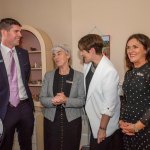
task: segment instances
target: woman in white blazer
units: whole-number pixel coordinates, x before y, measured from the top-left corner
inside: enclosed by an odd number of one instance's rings
[[[117,72],[113,65],[110,61],[106,56],[102,54],[103,42],[102,38],[98,35],[94,34],[90,34],[83,37],[79,40],[78,46],[80,51],[80,55],[83,57],[85,65],[84,66],[84,76],[86,95],[86,102],[85,109],[90,123],[92,134],[91,133],[90,148],[92,150],[117,150],[121,149],[119,144],[120,142],[119,137],[120,139],[120,133],[118,130],[118,123],[120,112],[120,101],[118,93],[118,89],[119,77]],[[116,141],[113,139],[117,139]]]

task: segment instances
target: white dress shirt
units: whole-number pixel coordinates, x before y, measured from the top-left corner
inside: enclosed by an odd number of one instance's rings
[[[21,75],[21,72],[18,58],[17,53],[15,47],[13,48],[14,52],[14,58],[17,68],[18,81],[19,95],[20,100],[24,100],[28,98],[23,82]],[[9,67],[10,63],[10,50],[12,50],[1,43],[1,48],[0,48],[4,61],[4,62],[6,69],[8,77],[9,77],[10,73],[10,65]]]

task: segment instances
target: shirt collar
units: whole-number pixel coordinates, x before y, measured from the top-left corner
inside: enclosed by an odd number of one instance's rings
[[[12,50],[11,49],[1,43],[1,49],[3,52],[7,54],[8,53]],[[12,51],[13,49],[15,53],[16,51],[15,46],[14,48],[13,46]]]

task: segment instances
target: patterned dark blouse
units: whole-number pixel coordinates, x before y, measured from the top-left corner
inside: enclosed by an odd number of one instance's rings
[[[143,67],[138,68],[134,68],[131,70],[127,71],[124,82],[123,86],[123,90],[125,95],[125,99],[126,101],[122,107],[121,115],[121,119],[128,122],[135,123],[139,120],[144,123],[144,124],[149,126],[150,124],[150,63],[147,63],[142,66]]]

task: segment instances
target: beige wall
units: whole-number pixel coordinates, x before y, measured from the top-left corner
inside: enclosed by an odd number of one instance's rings
[[[27,24],[33,26],[42,30],[48,34],[51,38],[54,44],[58,43],[67,43],[71,45],[72,40],[72,36],[71,34],[72,30],[71,17],[71,1],[69,0],[4,0],[0,0],[1,1],[1,5],[3,5],[3,17],[12,17],[19,20],[22,24]]]
[[[150,11],[149,7],[150,5],[150,0],[87,0],[24,0],[6,0],[4,1],[0,0],[1,2],[0,9],[2,6],[2,14],[0,14],[0,17],[13,17],[19,20],[21,23],[31,25],[40,29],[46,32],[51,38],[54,44],[59,42],[60,43],[66,43],[72,46],[73,52],[73,66],[78,70],[82,70],[82,65],[80,64],[80,60],[77,56],[78,50],[77,43],[80,38],[86,34],[90,33],[92,29],[96,26],[97,29],[94,33],[101,34],[109,34],[111,37],[111,60],[119,72],[121,82],[123,80],[124,72],[124,51],[125,43],[127,39],[130,34],[139,32],[144,33],[150,36],[150,31],[149,29],[150,25],[150,21],[149,17]]]
[[[4,16],[3,13],[3,8],[1,4],[0,6],[0,18]],[[1,0],[0,0],[0,4],[1,2]]]
[[[150,5],[150,1],[148,0],[143,0],[145,1],[139,0],[73,0],[72,3],[72,41],[74,52],[74,57],[75,55],[76,56],[78,49],[77,50],[77,45],[78,39],[84,35],[89,33],[93,28],[95,25],[97,28],[97,33],[100,34],[110,34],[111,38],[111,61],[112,61],[119,72],[121,81],[123,80],[124,72],[124,51],[125,43],[129,35],[133,33],[141,32],[146,34],[150,36],[150,21],[149,17],[150,11],[149,7]],[[79,60],[75,57],[74,58],[74,64],[75,68],[82,68],[81,65],[79,67]]]

